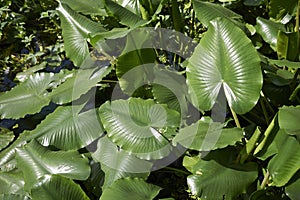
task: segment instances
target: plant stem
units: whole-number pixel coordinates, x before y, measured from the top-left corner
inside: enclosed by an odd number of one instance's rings
[[[237,127],[240,128],[241,128],[241,127],[240,123],[236,114],[230,106],[230,108],[231,112]]]
[[[269,175],[269,171],[267,171],[261,184],[261,189],[264,189],[268,182],[270,174]]]
[[[177,172],[187,175],[190,175],[190,173],[176,168],[170,167],[166,167],[163,169],[166,169]]]

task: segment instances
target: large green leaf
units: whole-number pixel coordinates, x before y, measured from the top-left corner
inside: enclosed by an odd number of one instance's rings
[[[0,172],[0,185],[1,185],[0,189],[0,193],[3,194],[25,194],[24,189],[23,191],[24,183],[23,173],[16,171],[12,171],[10,172]]]
[[[269,16],[277,20],[280,20],[285,17],[286,14],[293,15],[295,14],[297,6],[298,0],[284,0],[286,1],[278,0],[270,0],[269,5]]]
[[[78,0],[61,0],[60,2],[64,4],[66,4],[72,9],[75,11],[80,12],[84,14],[90,14],[99,15],[103,16],[106,15],[106,10],[105,12],[104,4],[102,0],[84,0],[86,1]]]
[[[178,143],[187,148],[200,151],[208,151],[213,150],[219,148],[223,148],[229,145],[234,145],[237,141],[241,141],[243,137],[243,133],[242,129],[238,128],[223,128],[223,124],[215,122],[211,122],[211,123],[203,121],[197,121],[196,123],[181,129],[180,130],[173,140],[173,144]]]
[[[296,135],[297,138],[300,143],[300,126],[299,128],[300,121],[300,117],[299,119],[300,113],[300,106],[292,107],[285,107],[287,106],[280,108],[279,112],[278,113],[278,121],[280,128],[285,130],[288,134],[292,135]]]
[[[166,105],[161,104],[157,104],[152,100],[145,100],[137,98],[131,98],[128,100],[118,100],[111,102],[106,102],[100,107],[99,111],[101,119],[108,136],[112,141],[123,149],[131,153],[137,154],[139,157],[149,159],[159,159],[169,154],[172,148],[166,135],[168,135],[180,124],[180,117],[177,111],[168,109]]]
[[[44,146],[53,145],[58,148],[66,150],[75,149],[79,149],[88,145],[103,134],[103,130],[101,125],[97,117],[97,112],[94,108],[87,111],[80,112],[80,110],[76,110],[76,106],[63,106],[58,108],[52,113],[47,116],[45,120],[29,133],[28,134],[27,138],[37,138]]]
[[[134,155],[130,154],[123,150],[113,143],[105,136],[99,139],[97,146],[97,150],[92,154],[93,160],[100,162],[101,168],[105,173],[105,180],[103,186],[104,189],[108,187],[115,181],[118,179],[126,177],[134,177],[147,178],[150,171],[153,163],[139,159]]]
[[[278,154],[275,155],[270,161],[268,165],[268,168],[274,184],[279,187],[285,185],[300,168],[300,145],[298,141],[293,137],[288,135],[284,130],[280,129],[276,135],[276,137],[274,140],[276,145],[278,149]]]
[[[78,99],[81,95],[86,93],[87,92],[93,87],[95,87],[97,83],[111,71],[111,67],[105,66],[107,67],[99,67],[87,69],[80,69],[76,71],[73,75],[57,88],[53,90],[54,91],[50,94],[52,102],[59,104],[64,104],[72,101]]]
[[[231,160],[234,153],[232,149],[224,150],[210,153],[213,154],[212,159],[203,160],[198,157],[185,157],[183,163],[186,168],[194,174],[187,177],[187,181],[189,188],[193,194],[198,196],[202,199],[212,199],[217,200],[230,199],[234,199],[238,195],[246,191],[247,187],[254,182],[257,177],[257,166],[253,163],[248,163],[243,165],[239,164],[234,164],[234,160]]]
[[[210,22],[216,18],[218,17],[222,18],[226,18],[232,21],[235,19],[240,19],[243,17],[236,13],[220,5],[213,3],[208,2],[204,2],[200,0],[193,0],[193,7],[195,11],[197,17],[206,27],[209,26]]]
[[[96,32],[106,31],[100,24],[92,21],[84,16],[77,13],[73,10],[66,4],[59,4],[58,10],[60,15],[63,39],[64,39],[64,46],[67,56],[73,61],[75,65],[80,66],[86,57],[90,56],[89,55],[88,42],[89,34]]]
[[[79,185],[75,183],[71,180],[58,175],[45,175],[40,178],[38,182],[33,188],[31,191],[31,196],[33,200],[56,200],[60,199],[71,200],[89,200],[88,196],[85,194]]]
[[[110,200],[114,199],[123,200],[128,200],[128,198],[136,200],[152,200],[159,192],[161,188],[155,185],[154,185],[147,183],[142,179],[134,178],[136,179],[128,178],[123,178],[125,179],[120,179],[114,182],[110,187],[105,190],[104,191],[100,199],[101,200]]]
[[[0,96],[0,114],[2,118],[14,118],[14,119],[18,118],[23,117],[27,114],[33,114],[39,112],[41,108],[49,104],[50,101],[48,97],[48,93],[47,89],[51,88],[50,87],[50,83],[55,79],[54,73],[37,73],[33,75],[30,75],[28,79],[24,82],[22,84],[18,85],[11,90],[5,93]]]
[[[23,147],[17,148],[17,155],[16,157],[19,168],[21,169],[24,175],[25,183],[25,187],[28,191],[32,186],[38,182],[38,179],[44,175],[51,174],[58,174],[72,179],[83,180],[87,179],[90,173],[90,168],[88,164],[88,160],[84,158],[76,151],[51,151],[44,147],[34,140]]]
[[[1,127],[0,128],[0,150],[1,150],[6,147],[9,143],[13,141],[14,137],[15,137],[13,131],[11,131],[8,129]]]
[[[225,19],[217,19],[212,21],[205,36],[201,39],[200,44],[196,47],[195,51],[189,60],[189,63],[187,67],[187,79],[190,91],[191,94],[195,94],[196,98],[193,99],[193,104],[203,110],[210,110],[214,105],[219,94],[220,90],[224,90],[226,98],[230,107],[237,113],[244,114],[253,108],[258,100],[262,84],[262,75],[260,67],[260,59],[256,51],[251,42],[242,31],[231,22]]]
[[[277,43],[277,39],[278,33],[281,29],[281,31],[286,31],[285,25],[280,23],[275,22],[271,20],[269,20],[259,17],[257,17],[256,20],[256,29],[257,31],[267,43],[269,43],[273,50],[276,51]]]

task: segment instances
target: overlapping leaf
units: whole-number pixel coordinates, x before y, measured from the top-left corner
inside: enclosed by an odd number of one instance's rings
[[[99,109],[100,117],[109,138],[116,144],[127,151],[138,155],[139,157],[149,159],[156,159],[161,158],[170,153],[171,149],[168,138],[165,136],[175,127],[179,126],[180,120],[180,116],[176,111],[168,109],[166,105],[155,104],[153,100],[145,100],[137,98],[131,98],[128,100],[118,100],[104,103]]]
[[[195,11],[197,17],[206,27],[209,26],[210,22],[218,17],[222,18],[226,18],[232,21],[235,19],[241,19],[242,17],[238,14],[224,7],[223,6],[208,2],[204,2],[200,0],[194,0],[193,3],[193,7]]]
[[[177,134],[173,140],[174,144],[178,143],[187,148],[196,150],[201,151],[208,151],[213,150],[219,148],[223,148],[230,145],[234,145],[237,141],[241,141],[243,134],[242,129],[236,128],[223,128],[223,124],[215,122],[210,123],[201,121],[197,121],[196,123],[190,126],[180,129],[179,133]]]
[[[38,182],[38,179],[45,175],[50,174],[58,174],[72,179],[83,180],[87,179],[90,173],[90,168],[87,159],[85,159],[76,151],[51,151],[46,148],[42,146],[37,142],[33,140],[33,141],[23,147],[17,149],[17,162],[19,167],[22,171],[24,175],[25,183],[25,187],[28,191],[32,186]]]
[[[138,158],[134,155],[130,154],[124,150],[120,149],[105,136],[99,139],[96,152],[93,153],[92,156],[94,160],[100,162],[101,168],[105,173],[105,180],[103,186],[104,189],[108,187],[115,181],[121,178],[128,177],[134,177],[147,178],[149,173],[147,172],[151,171],[152,164],[149,162]]]
[[[40,178],[37,184],[36,183],[31,191],[31,196],[33,200],[42,200],[40,199],[47,200],[61,199],[84,200],[89,200],[89,198],[84,192],[79,185],[75,183],[70,179],[57,175],[45,175]]]
[[[89,52],[88,45],[87,41],[89,37],[89,34],[96,32],[106,31],[102,26],[102,25],[91,20],[82,15],[79,14],[73,10],[66,4],[60,4],[58,8],[60,15],[61,24],[62,28],[62,33],[64,40],[64,45],[66,52],[67,56],[73,61],[75,65],[80,66],[85,59],[85,58],[89,56]]]
[[[115,181],[110,187],[105,190],[104,191],[100,199],[101,200],[109,200],[113,199],[124,200],[128,200],[129,196],[131,199],[140,200],[152,200],[158,194],[161,189],[160,187],[147,183],[142,179],[134,178],[136,179],[129,178],[126,178]]]

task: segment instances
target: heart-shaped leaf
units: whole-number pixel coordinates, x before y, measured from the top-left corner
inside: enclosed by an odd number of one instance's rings
[[[201,39],[200,44],[196,47],[195,51],[189,61],[187,69],[187,78],[190,93],[195,95],[196,98],[193,98],[194,105],[203,110],[209,110],[213,107],[220,92],[220,90],[224,90],[227,101],[230,107],[237,113],[242,114],[251,110],[256,104],[258,100],[262,86],[262,75],[260,65],[260,59],[254,47],[251,42],[242,31],[231,22],[229,20],[219,18],[212,21],[205,36]]]
[[[137,154],[139,157],[147,159],[159,159],[169,154],[171,150],[171,146],[167,137],[173,130],[173,128],[179,127],[180,119],[179,113],[173,110],[168,109],[166,105],[161,104],[157,104],[152,100],[145,100],[137,98],[131,98],[128,100],[119,100],[103,103],[99,110],[101,119],[108,136],[112,141],[123,149],[131,153]]]

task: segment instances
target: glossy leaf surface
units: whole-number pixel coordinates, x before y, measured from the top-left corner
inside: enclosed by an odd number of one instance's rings
[[[201,39],[200,43],[196,48],[192,56],[189,60],[189,64],[187,68],[187,79],[190,93],[196,96],[193,100],[194,105],[203,110],[209,110],[213,107],[220,92],[220,90],[224,90],[227,101],[230,107],[237,113],[242,114],[248,112],[255,105],[258,100],[260,91],[262,86],[262,75],[259,62],[260,60],[256,51],[251,42],[242,31],[231,22],[225,19],[217,19],[212,21],[205,36]]]

